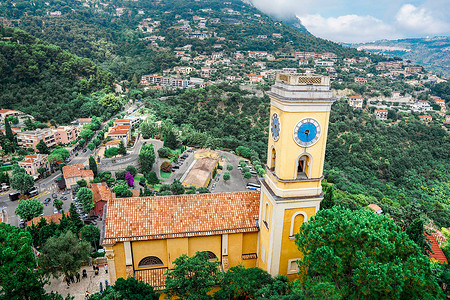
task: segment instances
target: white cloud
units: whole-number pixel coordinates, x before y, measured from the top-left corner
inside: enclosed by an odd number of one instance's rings
[[[411,4],[404,4],[397,13],[395,18],[397,23],[399,27],[407,31],[418,34],[428,34],[432,35],[436,34],[447,33],[450,31],[450,24],[444,21],[439,19],[435,14],[428,10],[424,7],[417,7]]]
[[[299,17],[303,24],[310,32],[316,36],[328,39],[333,41],[348,42],[357,42],[370,41],[387,38],[391,39],[400,37],[395,33],[393,28],[377,18],[370,16],[360,16],[352,14],[335,17],[324,18],[320,15],[316,14],[314,15],[307,15]]]

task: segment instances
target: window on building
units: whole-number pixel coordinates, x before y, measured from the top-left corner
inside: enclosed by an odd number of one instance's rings
[[[270,170],[274,172],[275,170],[276,156],[276,152],[274,148],[272,148],[271,159],[271,161]]]
[[[265,209],[263,222],[267,229],[269,229],[268,223],[269,219],[269,215],[270,211],[269,205],[267,202],[265,205]]]
[[[297,274],[299,270],[298,266],[297,261],[301,260],[297,258],[295,259],[290,259],[288,262],[288,269],[287,274]]]
[[[291,220],[290,235],[290,239],[293,239],[295,234],[299,231],[300,226],[306,221],[306,213],[302,212],[297,212],[297,213],[293,215]]]
[[[206,251],[208,254],[208,260],[216,260],[218,259],[216,255],[212,252],[210,251]]]
[[[152,267],[163,266],[163,262],[157,257],[155,256],[149,256],[144,258],[139,262],[138,267]]]
[[[310,166],[310,157],[306,155],[303,155],[299,157],[297,167],[297,178],[300,179],[304,179],[308,178]]]

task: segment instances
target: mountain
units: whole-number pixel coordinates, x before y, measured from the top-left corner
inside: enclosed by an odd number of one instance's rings
[[[73,55],[57,46],[49,44],[21,30],[12,28],[4,28],[0,26],[0,107],[16,109],[32,115],[39,121],[54,120],[58,123],[69,123],[75,117],[88,117],[99,109],[88,95],[92,92],[103,89],[111,90],[114,79],[111,74],[100,69],[90,60]]]
[[[210,54],[214,52],[222,51],[228,54],[237,51],[266,51],[270,53],[291,53],[295,51],[305,51],[326,52],[333,52],[341,57],[351,57],[364,55],[355,49],[345,48],[338,44],[309,35],[305,44],[305,29],[295,16],[283,20],[287,25],[266,15],[252,6],[239,0],[230,0],[226,2],[215,0],[176,0],[142,1],[105,0],[98,2],[70,0],[60,1],[37,0],[32,2],[22,2],[16,3],[12,0],[6,0],[0,8],[3,22],[23,29],[39,38],[54,44],[79,56],[91,59],[122,79],[131,79],[134,74],[141,75],[151,72],[158,72],[172,66],[178,61],[173,54],[175,48],[191,45],[190,51],[201,54]]]
[[[368,43],[352,44],[351,46],[361,50],[367,51],[371,53],[381,54],[389,56],[397,56],[402,58],[427,67],[429,70],[444,74],[446,77],[450,76],[450,37],[435,37],[431,38],[417,38],[393,40],[382,40]]]

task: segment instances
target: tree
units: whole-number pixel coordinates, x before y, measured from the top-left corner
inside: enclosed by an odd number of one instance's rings
[[[97,164],[93,156],[91,155],[89,158],[89,169],[93,171],[94,175],[94,177],[96,177],[98,172],[97,165]]]
[[[245,172],[244,174],[244,178],[246,179],[250,179],[252,176],[253,175],[249,172]]]
[[[133,187],[134,185],[134,179],[132,175],[127,171],[126,170],[124,178],[126,182],[127,182],[129,187]]]
[[[113,189],[114,192],[118,198],[130,197],[132,196],[132,192],[129,189],[128,184],[118,184],[120,185],[116,185]]]
[[[99,247],[100,235],[100,231],[96,226],[92,225],[86,225],[88,226],[83,226],[81,230],[81,238],[87,242],[90,243],[93,248],[98,249]]]
[[[81,179],[76,182],[79,187],[86,187],[87,185],[87,181],[85,179]]]
[[[127,153],[125,146],[122,140],[121,142],[120,140],[119,144],[118,153],[121,155],[126,155]]]
[[[141,170],[141,172],[145,174],[146,173],[150,172],[155,161],[155,154],[153,146],[153,144],[144,144],[141,149],[139,155],[138,160],[139,158],[139,163]]]
[[[114,94],[110,93],[111,94],[107,94],[102,98],[98,101],[98,104],[102,106],[112,112],[116,112],[117,111],[121,108],[122,104],[121,103],[120,98],[116,97]]]
[[[333,188],[332,186],[328,186],[323,200],[321,201],[320,205],[320,209],[329,209],[333,207],[335,203],[333,197]]]
[[[431,245],[426,236],[424,233],[424,228],[422,219],[416,218],[409,226],[406,230],[406,232],[410,239],[415,242],[420,249],[423,249],[423,254],[428,255],[432,250]]]
[[[299,261],[300,277],[304,280],[315,280],[316,284],[324,284],[334,286],[342,298],[399,299],[431,299],[441,297],[441,292],[437,285],[431,278],[430,262],[415,243],[409,239],[406,233],[387,216],[374,214],[372,211],[360,210],[353,211],[336,206],[330,209],[321,210],[307,222],[302,224],[299,231],[296,235],[296,243],[299,249],[304,255],[303,260]]]
[[[229,171],[233,170],[233,165],[229,164],[227,166],[227,170]]]
[[[223,175],[223,179],[226,181],[230,180],[231,177],[229,172],[225,172]]]
[[[94,143],[92,142],[88,144],[87,147],[89,150],[93,151],[95,148],[96,147]]]
[[[53,201],[53,205],[58,211],[62,209],[63,203],[63,201],[59,199],[54,199]]]
[[[160,169],[163,172],[170,173],[172,170],[172,165],[169,161],[165,161],[161,164]]]
[[[210,192],[207,187],[200,187],[196,190],[200,193],[208,193]]]
[[[84,211],[88,212],[94,207],[93,196],[93,191],[85,187],[81,187],[77,192],[77,194],[76,195],[79,201],[82,205]]]
[[[10,180],[10,184],[12,188],[18,190],[23,194],[29,191],[34,185],[34,179],[32,176],[25,173],[15,173]]]
[[[270,274],[259,268],[246,268],[241,265],[233,267],[223,274],[223,277],[220,282],[220,290],[214,295],[216,299],[256,299],[256,295],[259,289],[266,285],[271,284],[274,280]]]
[[[119,149],[116,147],[112,147],[108,148],[105,152],[105,156],[109,157],[113,157],[118,155],[119,153]]]
[[[17,215],[18,215],[23,219],[28,221],[42,214],[43,210],[43,205],[40,201],[39,199],[35,198],[34,199],[22,200],[19,204],[15,211]]]
[[[74,204],[75,203],[71,203],[70,206],[69,211],[69,215],[68,217],[70,225],[69,228],[73,233],[78,234],[83,226],[84,226],[83,222],[80,217]]]
[[[167,147],[174,150],[178,148],[180,146],[180,142],[174,130],[175,129],[170,129],[167,133],[167,134],[164,138],[164,147]]]
[[[45,293],[44,286],[46,282],[40,269],[35,268],[37,267],[35,257],[32,251],[32,238],[29,232],[22,230],[17,227],[4,223],[0,223],[0,299],[50,299],[45,297]]]
[[[64,161],[70,156],[70,152],[66,149],[62,148],[58,148],[54,150],[53,150],[49,156],[48,155],[47,160],[50,164],[54,164],[59,161]]]
[[[40,167],[37,169],[38,173],[42,176],[40,177],[44,177],[44,174],[48,171],[46,167]]]
[[[133,177],[136,176],[137,172],[137,169],[132,165],[128,165],[125,170],[130,173]]]
[[[81,241],[72,231],[68,230],[68,231],[59,235],[53,236],[48,239],[41,249],[41,253],[39,257],[39,266],[43,269],[46,274],[50,274],[56,278],[63,274],[66,276],[75,275],[79,270],[84,262],[88,261],[91,248],[90,244],[85,241]]]
[[[171,152],[169,151],[171,150],[166,147],[163,147],[159,148],[157,152],[158,152],[158,156],[161,158],[168,158]]]
[[[212,288],[217,285],[217,279],[216,277],[219,271],[218,267],[219,263],[218,261],[209,261],[208,254],[207,252],[196,252],[195,256],[189,257],[184,254],[175,259],[173,269],[168,270],[165,282],[166,287],[164,291],[170,298],[175,297],[185,299],[212,299],[212,296],[208,295]]]
[[[159,180],[156,173],[157,172],[151,171],[147,173],[145,177],[148,183],[148,184],[152,185],[160,183],[159,182]]]
[[[41,154],[48,154],[50,153],[48,148],[46,144],[43,140],[40,140],[39,143],[36,144],[36,148],[39,152]]]
[[[100,293],[94,294],[89,297],[90,300],[109,300],[116,299],[139,300],[158,300],[160,296],[157,292],[155,292],[152,286],[142,281],[136,279],[132,277],[126,279],[122,278],[118,278],[114,286],[107,287],[105,291],[101,295]]]
[[[16,143],[17,145],[15,137],[11,129],[10,124],[8,118],[6,118],[5,121],[5,135],[7,139],[11,144],[12,145],[15,147]]]
[[[185,189],[184,187],[179,180],[173,180],[175,181],[171,184],[171,188],[170,189],[173,195],[178,195],[183,194],[185,193]]]
[[[140,129],[141,133],[144,139],[152,138],[157,132],[158,129],[157,128],[153,123],[151,123],[147,120],[142,123],[141,122]]]

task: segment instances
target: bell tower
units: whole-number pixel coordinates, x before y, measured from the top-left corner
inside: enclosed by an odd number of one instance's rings
[[[268,94],[271,100],[269,140],[268,145],[268,156],[266,168],[266,175],[261,185],[260,219],[260,228],[258,248],[258,266],[273,275],[287,275],[289,279],[293,279],[298,271],[296,261],[302,258],[295,244],[294,237],[302,223],[306,221],[318,211],[323,195],[321,185],[330,111],[333,101],[328,77],[312,74],[277,74],[275,85]]]

